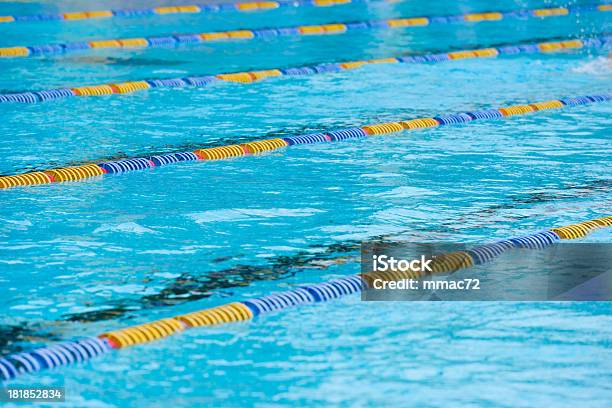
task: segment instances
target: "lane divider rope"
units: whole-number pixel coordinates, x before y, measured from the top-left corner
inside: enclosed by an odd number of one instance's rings
[[[313,0],[276,0],[274,1],[254,1],[238,3],[181,5],[171,6],[161,6],[144,9],[122,9],[79,11],[56,14],[12,15],[0,16],[0,23],[36,22],[55,21],[75,21],[89,19],[99,19],[121,17],[140,17],[163,16],[175,14],[198,14],[228,12],[243,12],[266,11],[282,8],[313,7],[329,7],[349,4],[370,3],[386,3],[397,2],[398,0]]]
[[[194,151],[124,159],[64,168],[60,168],[0,177],[0,189],[23,186],[82,180],[106,174],[116,174],[162,166],[173,163],[200,160],[217,160],[258,154],[296,145],[331,142],[367,137],[404,131],[448,125],[469,123],[479,119],[495,119],[541,111],[608,101],[612,98],[612,93],[582,96],[533,103],[522,105],[515,105],[492,109],[440,115],[431,117],[368,125],[319,133],[293,136],[263,140],[233,145],[198,149]]]
[[[414,56],[390,57],[366,60],[348,61],[333,63],[323,63],[309,66],[218,74],[214,75],[142,80],[67,88],[53,89],[15,93],[0,93],[0,103],[36,103],[71,97],[101,96],[132,93],[157,88],[175,89],[189,87],[204,87],[213,83],[226,82],[249,84],[269,78],[283,76],[298,76],[322,74],[356,69],[373,64],[406,63],[410,64],[419,63],[437,63],[476,58],[494,58],[500,56],[523,54],[560,52],[574,49],[591,48],[610,48],[612,44],[612,36],[607,35],[582,40],[573,38],[560,41],[536,42],[456,51],[444,53],[432,53]]]
[[[462,22],[473,23],[498,21],[508,18],[543,18],[563,16],[585,12],[606,12],[611,10],[600,5],[587,5],[565,8],[556,8],[521,10],[502,12],[473,13],[467,14],[430,17],[416,17],[381,20],[374,20],[343,23],[339,22],[317,25],[307,25],[277,28],[247,29],[240,29],[224,31],[148,37],[107,39],[28,46],[16,46],[0,48],[0,57],[10,58],[62,54],[74,51],[93,49],[109,48],[120,49],[125,48],[174,47],[178,45],[191,45],[199,43],[233,40],[245,40],[284,36],[335,35],[357,30],[404,28],[408,27],[425,26],[437,23],[441,24]]]
[[[256,316],[304,304],[324,302],[360,292],[372,288],[375,280],[393,281],[422,278],[427,274],[410,271],[391,270],[393,271],[362,273],[315,284],[303,285],[291,290],[219,306],[103,333],[98,336],[59,343],[25,352],[16,353],[0,358],[0,380],[7,381],[26,374],[82,362],[114,350],[150,342],[174,335],[192,328],[251,320]],[[458,270],[489,262],[507,250],[516,248],[541,249],[563,240],[583,238],[595,230],[612,226],[612,215],[600,218],[547,230],[476,247],[466,251],[457,251],[443,254],[434,258],[431,263],[432,274],[445,273],[452,273]]]

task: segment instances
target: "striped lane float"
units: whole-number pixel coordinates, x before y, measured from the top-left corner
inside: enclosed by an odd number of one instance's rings
[[[388,25],[388,20],[371,20],[369,21],[365,21],[365,23],[368,29],[385,29],[390,28],[389,23]],[[357,25],[353,25],[350,29],[355,29]],[[390,27],[393,28],[395,27]]]
[[[448,53],[440,53],[436,54],[427,54],[422,56],[424,60],[424,62],[435,62],[433,63],[445,62],[450,60]],[[475,57],[479,56],[475,54],[474,57]]]
[[[499,110],[495,109],[490,109],[486,110],[469,112],[466,112],[466,114],[475,120],[480,119],[492,119],[501,118],[504,116]]]
[[[185,83],[191,86],[195,86],[199,87],[208,85],[209,84],[218,80],[216,77],[212,76],[198,76],[194,77],[190,77],[182,78]]]
[[[210,32],[208,33],[204,33],[198,34],[200,40],[207,41],[212,41],[229,40],[229,34],[226,32]]]
[[[302,288],[296,288],[296,289],[288,291],[276,293],[266,296],[246,300],[246,301],[241,302],[249,308],[254,316],[294,306],[305,303],[311,303],[315,302],[315,298],[306,290]]]
[[[0,100],[4,102],[8,102],[31,103],[36,103],[40,101],[38,95],[32,92],[27,92],[23,93],[19,93],[9,94],[0,95]]]
[[[339,66],[344,69],[356,69],[368,64],[369,63],[365,60],[361,60],[363,61],[352,61],[340,63]]]
[[[76,96],[72,90],[67,88],[63,88],[59,89],[55,89],[33,92],[38,98],[38,100],[43,101],[48,101],[63,98],[71,97]]]
[[[0,58],[3,57],[22,57],[29,56],[30,54],[30,49],[27,47],[18,46],[14,47],[8,47],[0,48]]]
[[[343,33],[347,31],[346,25],[342,23],[333,23],[331,24],[327,24],[306,26],[302,26],[296,27],[299,34],[304,35],[317,35],[334,34]]]
[[[513,248],[514,245],[508,241],[501,241],[496,243],[479,246],[466,251],[465,251],[472,259],[475,265],[483,264],[489,262],[507,250]]]
[[[311,75],[319,73],[312,68],[310,67],[296,67],[294,68],[290,68],[282,69],[280,70],[283,75],[291,76],[292,75]]]
[[[145,158],[135,158],[131,159],[127,159],[115,161],[105,162],[97,164],[108,173],[112,174],[115,173],[122,173],[137,170],[142,170],[150,167],[154,167],[154,163],[150,160]]]
[[[529,104],[533,109],[535,111],[560,108],[564,106],[563,102],[562,102],[558,100],[551,100],[553,101],[538,102],[530,104]]]
[[[416,18],[404,18],[387,20],[387,25],[391,27],[401,27],[420,26],[424,26],[428,25],[430,21],[428,17],[418,17]]]
[[[70,43],[64,44],[65,51],[73,51],[86,50],[90,48],[91,48],[88,42],[74,42]]]
[[[468,58],[472,58],[476,57],[476,56],[473,51],[459,51],[451,52],[447,54],[449,59],[452,60],[464,59]]]
[[[586,97],[590,100],[592,101],[590,102],[604,102],[609,100],[612,99],[612,95],[608,94],[606,95],[591,95]]]
[[[465,22],[465,18],[464,15],[449,15],[447,16],[438,16],[432,17],[429,19],[431,23],[438,23],[442,24],[453,23]]]
[[[73,88],[70,90],[77,96],[95,96],[110,95],[114,93],[114,89],[109,85],[98,85],[94,86],[88,86]]]
[[[375,279],[390,280],[415,279],[425,275],[420,272],[392,270],[384,272],[372,272],[353,275],[316,284],[302,286],[292,290],[232,303],[104,333],[96,337],[72,342],[66,342],[0,358],[0,380],[8,381],[21,375],[38,371],[44,368],[51,368],[81,362],[115,349],[146,343],[180,333],[190,328],[250,320],[255,316],[286,308],[312,303],[323,302],[352,294],[372,287]],[[431,265],[434,272],[444,272],[451,273],[460,268],[466,268],[488,262],[506,250],[518,244],[521,249],[526,244],[534,248],[541,248],[562,239],[573,239],[578,237],[573,232],[576,228],[587,233],[594,229],[612,226],[612,216],[605,217],[553,229],[526,236],[476,247],[466,252],[460,251],[444,254],[434,258]],[[572,232],[565,238],[557,236],[554,230],[568,231]]]
[[[505,46],[499,47],[497,49],[500,55],[501,54],[506,54],[511,55],[518,54],[522,52],[520,48],[518,46],[514,45],[507,45],[509,46]]]
[[[464,18],[467,21],[472,22],[489,21],[500,20],[503,18],[503,14],[499,12],[486,12],[484,13],[474,13],[465,15]]]
[[[470,254],[464,251],[458,251],[440,255],[433,258],[430,267],[433,273],[451,273],[457,270],[470,267],[474,265],[474,261],[470,255]]]
[[[40,22],[60,20],[62,19],[62,15],[53,15],[40,14],[36,15],[20,15],[12,17],[11,21],[22,22]]]
[[[80,166],[47,170],[45,172],[53,182],[74,181],[103,175],[106,171],[98,165],[91,164]]]
[[[280,76],[283,74],[277,69],[269,69],[271,70],[251,71],[250,74],[254,76],[255,80],[261,80],[270,77],[275,77]]]
[[[116,84],[106,84],[67,89],[65,93],[61,93],[63,97],[76,96],[96,96],[114,94],[121,94],[156,88],[178,88],[190,86],[202,87],[219,80],[244,84],[248,84],[271,77],[294,75],[311,75],[335,72],[359,68],[369,64],[390,63],[427,63],[431,62],[436,63],[450,61],[449,53],[442,54],[429,54],[416,56],[393,58],[384,58],[372,60],[352,61],[340,63],[324,63],[312,66],[295,67],[291,68],[217,74],[217,76],[208,76],[142,80]],[[10,102],[33,103],[45,101],[49,99],[40,96],[38,92],[33,92],[35,97],[21,94],[0,94],[0,102]],[[482,58],[502,54],[501,47],[497,49],[478,49],[461,51],[464,58]],[[549,44],[560,44],[568,41],[541,43],[532,44],[533,50],[525,45],[515,47],[516,53],[527,52],[544,52],[539,50],[538,45]],[[606,47],[612,45],[612,36],[602,36],[597,44]],[[551,47],[551,51],[558,51],[562,47]],[[522,51],[521,48],[527,47],[528,51]]]
[[[180,42],[184,44],[199,42],[195,39],[198,35],[201,41],[246,40],[244,39],[262,38],[262,31],[267,36],[330,35],[342,34],[349,30],[382,29],[404,28],[428,25],[432,23],[449,23],[464,22],[478,23],[484,21],[498,21],[502,18],[491,18],[491,16],[512,18],[518,16],[513,13],[488,12],[453,16],[442,16],[437,18],[423,17],[417,17],[367,21],[346,23],[338,22],[317,25],[249,30],[242,29],[219,32],[195,33],[183,34],[190,37],[189,41]],[[179,43],[175,36],[154,36],[135,39],[105,39],[90,41],[86,43],[80,41],[76,47],[71,43],[42,45],[34,48],[42,52],[32,52],[33,47],[27,47],[19,46],[0,48],[0,57],[25,57],[35,55],[61,54],[79,49],[141,47],[173,47]],[[557,8],[529,10],[527,14],[523,14],[520,18],[531,17],[551,17],[563,15],[557,13]],[[472,58],[467,51],[460,51],[447,54],[450,59]],[[578,11],[600,12],[609,10],[594,9],[586,10],[581,9]],[[550,48],[559,45],[550,45],[541,51],[545,51]]]
[[[308,291],[312,296],[315,300],[315,302],[320,302],[327,301],[338,298],[344,295],[342,289],[336,285],[332,285],[324,281],[323,283],[301,286],[302,289]]]
[[[200,160],[218,160],[233,157],[243,156],[248,154],[241,145],[230,145],[228,146],[224,146],[212,148],[200,149],[194,151],[193,153],[197,155]]]
[[[171,36],[165,36],[161,37],[148,37],[147,40],[150,47],[162,47],[160,48],[167,47],[172,48],[176,46],[178,42],[177,39]]]
[[[231,30],[233,31],[228,31],[223,34],[226,35],[228,39],[251,39],[255,38],[255,35],[252,30]],[[205,36],[206,34],[201,34],[201,38],[204,35]]]
[[[255,37],[260,38],[268,38],[273,37],[280,36],[279,30],[274,28],[259,28],[261,29],[256,29],[252,30],[253,33]]]
[[[227,323],[232,322],[250,320],[253,316],[253,311],[243,303],[239,302],[232,303],[182,315],[175,317],[175,319],[182,322],[188,327],[197,327]]]
[[[113,15],[112,11],[108,10],[101,10],[97,11],[74,12],[64,13],[60,15],[63,20],[80,20],[84,19],[95,18],[112,17]]]
[[[276,1],[262,1],[264,2],[259,2],[241,3],[235,4],[236,9],[240,11],[247,11],[260,10],[273,9],[281,7],[281,3]],[[330,6],[340,4],[345,4],[339,2],[331,1],[326,5]],[[287,1],[282,3],[285,7],[288,5]],[[310,3],[314,5],[318,5],[315,1]],[[351,2],[351,0],[347,0],[345,3]]]
[[[121,39],[105,39],[103,40],[88,41],[89,48],[95,49],[98,48],[119,48],[124,47],[124,45],[121,41]],[[148,47],[151,44],[147,41]]]
[[[216,75],[216,79],[217,78],[224,81],[232,82],[236,82],[245,84],[254,82],[256,79],[251,73],[247,72],[243,72],[244,73],[221,74]]]
[[[108,85],[113,89],[113,93],[119,94],[130,93],[151,88],[151,85],[146,81],[132,81],[130,82],[120,83]]]
[[[120,47],[129,48],[136,48],[147,47],[149,46],[149,42],[147,39],[143,38],[128,38],[124,39],[120,39],[116,41],[118,41]]]
[[[533,16],[544,17],[566,15],[570,14],[569,13],[569,9],[564,7],[557,7],[559,8],[555,8],[537,9],[532,11]]]
[[[434,54],[426,54],[424,55],[414,55],[398,57],[398,62],[403,63],[424,63],[429,62],[428,57],[429,56]]]
[[[419,118],[421,119],[416,119],[405,121],[397,122],[401,124],[404,129],[414,129],[434,127],[439,126],[439,122],[433,118]]]
[[[514,238],[508,239],[514,246],[518,248],[537,249],[541,249],[554,243],[560,239],[559,235],[552,231],[545,231],[538,233],[521,237]]]
[[[17,375],[32,373],[38,371],[39,371],[43,368],[37,359],[32,356],[31,353],[23,352],[8,356],[5,360],[9,361],[11,364],[10,368],[12,368]]]
[[[49,175],[44,172],[32,172],[23,174],[11,176],[4,176],[0,177],[0,189],[8,188],[18,186],[24,186],[40,184],[45,184],[53,182]]]
[[[119,330],[104,333],[98,337],[107,340],[109,345],[113,348],[123,348],[152,341],[175,334],[177,332],[182,331],[187,327],[179,321],[173,318],[167,318],[148,323]]]
[[[500,108],[499,110],[502,115],[505,116],[522,115],[534,111],[533,107],[529,105],[514,105],[508,107]]]
[[[376,64],[385,63],[383,64],[390,63],[399,63],[399,62],[398,58],[394,57],[389,57],[387,58],[382,58],[366,60],[367,63],[370,64]]]
[[[541,43],[537,44],[529,44],[519,45],[518,47],[521,51],[522,53],[526,53],[528,54],[542,52],[542,48],[539,47],[543,44],[554,44],[552,43]]]
[[[438,126],[443,122],[450,124],[459,123],[470,118],[474,119],[500,117],[525,114],[539,111],[543,109],[557,109],[569,105],[560,100],[537,102],[526,105],[518,105],[492,110],[461,113],[453,115],[440,115],[435,118],[422,118],[404,121],[375,124],[323,133],[310,134],[257,141],[241,144],[198,149],[192,152],[174,153],[185,159],[176,161],[193,160],[194,156],[201,160],[216,160],[255,154],[265,151],[274,150],[288,146],[295,145],[335,141],[374,135]],[[80,179],[99,175],[97,169],[88,167],[88,171],[80,172],[71,168],[67,169],[52,169],[42,173],[28,173],[17,175],[0,177],[0,188],[46,183],[69,180],[72,174],[77,174]],[[88,166],[99,166],[104,173],[122,173],[128,171],[139,170],[156,166],[156,162],[148,157],[140,157],[102,163]],[[612,98],[610,94],[601,94],[565,99],[570,101],[574,99],[583,103],[595,103],[608,101]],[[158,159],[159,163],[163,161],[167,164],[175,162],[172,158]]]
[[[335,131],[327,132],[326,134],[329,138],[330,141],[338,141],[355,138],[361,138],[369,136],[363,129],[356,127],[345,129]]]
[[[7,381],[14,378],[18,375],[20,374],[17,370],[15,366],[6,358],[0,358],[0,375],[3,377],[0,377],[1,380]]]
[[[26,47],[30,50],[29,55],[36,56],[41,55],[54,54],[63,53],[65,50],[65,46],[61,44],[48,44],[46,45],[36,46],[32,46]]]
[[[164,6],[153,8],[153,12],[157,14],[165,14],[186,13],[197,13],[201,12],[201,8],[196,5],[189,5],[187,6]]]
[[[41,367],[50,369],[74,363],[79,363],[108,352],[111,349],[106,342],[97,337],[93,337],[71,342],[66,342],[43,348],[37,349],[29,353],[34,358],[40,363]]]
[[[521,18],[527,18],[531,17],[531,14],[529,10],[517,10],[515,11],[507,11],[502,13],[505,17],[512,16],[510,17]]]
[[[487,48],[483,49],[473,50],[474,56],[475,57],[486,58],[491,57],[495,57],[499,55],[499,51],[495,48]]]
[[[363,131],[369,135],[375,135],[391,133],[399,132],[404,130],[403,124],[396,122],[389,122],[387,123],[369,125],[362,127]]]
[[[611,42],[609,37],[589,37],[591,38],[586,38],[582,39],[583,46],[586,47],[604,47],[607,43]]]
[[[466,113],[460,113],[458,114],[454,114],[437,116],[432,119],[436,120],[440,125],[461,124],[474,120],[471,116]]]
[[[274,139],[271,139],[253,142],[242,144],[243,149],[249,153],[254,154],[278,149],[284,147],[288,146],[288,144],[285,140],[278,138]]]
[[[148,80],[144,82],[148,83],[152,88],[163,87],[170,88],[179,87],[183,87],[187,86],[187,84],[184,80],[179,78],[174,78],[176,79],[162,79]]]
[[[334,72],[338,72],[342,70],[342,69],[338,64],[332,63],[324,63],[316,65],[315,65],[309,68],[315,73],[313,74],[318,74]]]
[[[154,166],[161,166],[173,163],[184,161],[195,161],[200,159],[195,153],[189,152],[185,152],[183,153],[173,153],[162,155],[153,156],[149,157],[149,161],[153,162]]]
[[[283,75],[281,71],[277,69],[273,69],[271,70],[255,71],[243,72],[227,74],[220,74],[216,75],[216,78],[226,81],[232,82],[245,83],[250,83],[264,79],[270,77],[274,77]]]
[[[592,220],[600,227],[608,227],[612,226],[612,216],[606,216],[608,217],[603,217],[598,219]]]
[[[178,34],[173,36],[179,44],[183,45],[194,44],[200,43],[202,40],[200,36],[196,34],[186,34],[184,35]]]
[[[353,275],[349,276],[335,279],[329,282],[334,285],[340,285],[345,288],[346,294],[354,293],[362,291],[365,287],[365,283],[359,275]]]
[[[561,239],[572,239],[581,238],[585,236],[591,232],[594,228],[590,225],[578,224],[571,225],[559,228],[553,228],[552,231]]]
[[[70,342],[65,342],[27,352],[17,353],[0,359],[0,380],[9,380],[14,378],[21,374],[30,373],[44,369],[50,369],[75,363],[79,363],[108,352],[110,348],[107,343],[97,337],[92,337]]]
[[[583,105],[588,104],[592,102],[589,98],[585,97],[572,97],[574,98],[570,98],[560,99],[560,100],[564,105],[571,106]]]
[[[290,137],[282,138],[289,145],[311,144],[315,143],[326,142],[330,142],[332,138],[323,133],[318,133],[314,134],[310,134]]]

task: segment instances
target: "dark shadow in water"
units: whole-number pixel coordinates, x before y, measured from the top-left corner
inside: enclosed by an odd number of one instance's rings
[[[360,241],[348,241],[343,243],[322,247],[320,252],[316,254],[305,252],[300,252],[292,256],[280,256],[275,258],[267,265],[262,266],[250,265],[241,265],[217,271],[201,274],[185,273],[171,281],[167,286],[158,293],[144,296],[138,299],[123,299],[111,302],[112,306],[103,310],[73,314],[65,316],[65,321],[92,322],[117,318],[134,311],[176,305],[198,300],[216,295],[227,296],[232,296],[232,292],[226,290],[249,285],[253,282],[257,281],[285,279],[294,276],[299,269],[324,269],[333,264],[350,261],[346,254],[353,253],[356,257],[359,253]]]
[[[138,299],[120,299],[100,305],[101,310],[66,315],[63,320],[46,322],[29,325],[25,323],[18,326],[0,326],[0,355],[22,350],[22,344],[36,342],[47,343],[58,339],[58,334],[53,332],[53,328],[63,322],[73,322],[88,323],[124,318],[131,318],[130,314],[141,310],[182,304],[214,296],[229,297],[233,295],[230,289],[247,286],[256,281],[285,279],[294,276],[299,270],[314,269],[325,269],[334,264],[359,262],[360,241],[346,241],[330,245],[312,245],[311,248],[319,250],[315,253],[303,251],[291,256],[279,256],[271,259],[267,265],[239,265],[234,267],[206,273],[186,273],[170,281],[167,286],[158,293],[144,296]],[[507,202],[480,209],[448,224],[442,224],[440,228],[430,229],[431,232],[453,232],[458,230],[450,225],[465,224],[476,228],[475,222],[482,220],[484,215],[493,215],[503,210],[510,210],[526,205],[540,204],[586,196],[609,191],[612,184],[611,180],[593,180],[582,184],[570,184],[552,191],[541,191],[512,195]],[[382,244],[394,240],[390,234],[369,238],[368,241]],[[515,220],[529,217],[518,215],[510,217]],[[392,234],[398,236],[402,232]],[[225,260],[217,258],[217,262]],[[405,232],[413,230],[408,228]]]
[[[53,328],[53,321],[45,327],[38,325],[31,325],[25,324],[17,326],[4,325],[0,325],[0,358],[4,355],[21,351],[25,348],[24,345],[33,343],[42,342],[58,341],[61,340],[57,334],[48,331]]]

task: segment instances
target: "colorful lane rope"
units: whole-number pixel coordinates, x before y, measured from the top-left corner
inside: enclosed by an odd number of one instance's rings
[[[375,280],[392,281],[423,278],[426,273],[419,272],[394,270],[392,271],[363,273],[316,284],[304,285],[294,289],[265,296],[227,304],[108,332],[93,337],[59,343],[45,347],[0,357],[0,380],[8,381],[22,375],[39,371],[82,362],[116,349],[120,349],[161,339],[194,328],[250,320],[256,316],[300,305],[324,302],[360,292],[372,288]],[[432,274],[445,273],[452,273],[458,270],[490,262],[507,250],[516,248],[541,249],[562,240],[576,239],[584,237],[596,229],[612,226],[612,216],[606,216],[601,218],[539,232],[529,235],[512,238],[462,251],[448,253],[435,257],[431,263]]]
[[[55,14],[18,15],[0,16],[0,23],[34,22],[55,21],[75,21],[89,19],[96,19],[124,17],[162,16],[174,14],[197,14],[227,12],[243,12],[266,11],[282,8],[311,7],[327,7],[358,3],[392,2],[388,0],[279,0],[275,1],[248,2],[220,4],[202,4],[167,6],[162,6],[145,9],[120,9],[85,11],[79,11]]]
[[[546,110],[609,101],[612,97],[612,93],[574,97],[492,109],[457,113],[395,122],[381,123],[326,132],[263,140],[240,144],[198,149],[194,151],[164,154],[147,157],[139,157],[99,163],[5,176],[0,176],[0,189],[21,186],[81,180],[103,175],[141,170],[179,162],[202,160],[217,160],[257,154],[295,145],[340,141],[390,133],[455,124],[462,124],[481,119],[494,119]]]
[[[326,63],[281,69],[273,69],[228,73],[213,75],[141,80],[119,83],[112,83],[26,92],[0,94],[0,103],[36,103],[71,97],[100,96],[132,93],[157,88],[168,88],[203,87],[216,82],[230,82],[247,84],[273,77],[286,76],[299,76],[329,73],[355,69],[374,64],[405,63],[435,63],[475,58],[491,58],[508,55],[559,52],[573,49],[590,48],[610,48],[612,44],[612,36],[606,35],[582,40],[576,39],[568,39],[561,41],[526,43],[496,47],[463,50],[445,53],[432,53],[414,56],[393,57],[365,60],[348,61],[335,63]]]
[[[428,25],[438,23],[450,23],[463,22],[476,23],[486,21],[497,21],[507,18],[527,18],[531,17],[544,18],[586,12],[612,11],[612,8],[605,5],[588,5],[583,6],[511,11],[505,12],[492,12],[430,17],[417,17],[341,23],[339,22],[320,25],[311,25],[277,28],[265,28],[252,30],[242,29],[218,32],[198,33],[164,36],[117,39],[105,39],[99,40],[29,46],[17,46],[0,48],[0,56],[9,58],[20,57],[63,54],[68,52],[91,49],[117,48],[174,47],[178,45],[186,45],[198,43],[231,40],[245,40],[278,36],[334,35],[357,30],[402,28]]]

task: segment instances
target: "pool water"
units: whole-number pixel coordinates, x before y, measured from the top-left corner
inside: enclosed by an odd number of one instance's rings
[[[600,103],[515,117],[335,143],[295,146],[259,156],[212,162],[192,162],[78,182],[0,190],[0,355],[119,328],[359,272],[359,241],[386,237],[399,240],[483,243],[608,215],[612,207],[610,137],[612,104]],[[612,307],[609,302],[559,303],[364,302],[354,297],[272,313],[249,322],[192,330],[157,342],[113,352],[89,362],[21,377],[10,384],[66,385],[68,406],[166,406],[172,398],[175,405],[250,406],[316,405],[493,406],[610,406]],[[610,91],[612,74],[606,49],[585,49],[549,54],[527,54],[433,64],[382,64],[322,75],[274,78],[247,85],[223,83],[200,88],[157,89],[125,95],[66,99],[36,104],[0,103],[0,174],[6,175],[73,164],[320,131]],[[609,32],[611,19],[606,13],[587,13],[553,18],[453,24],[308,37],[294,37],[134,50],[91,50],[50,57],[0,59],[0,90],[5,93],[112,82],[283,67],[490,46],[565,37],[588,37]],[[0,47],[107,38],[489,11],[490,1],[372,3],[337,6],[289,8],[257,13],[225,13],[2,25]],[[0,15],[139,7],[173,3],[146,1],[0,2]],[[494,9],[506,10],[567,5],[538,1],[497,1]],[[612,242],[612,229],[600,229],[583,241]]]

